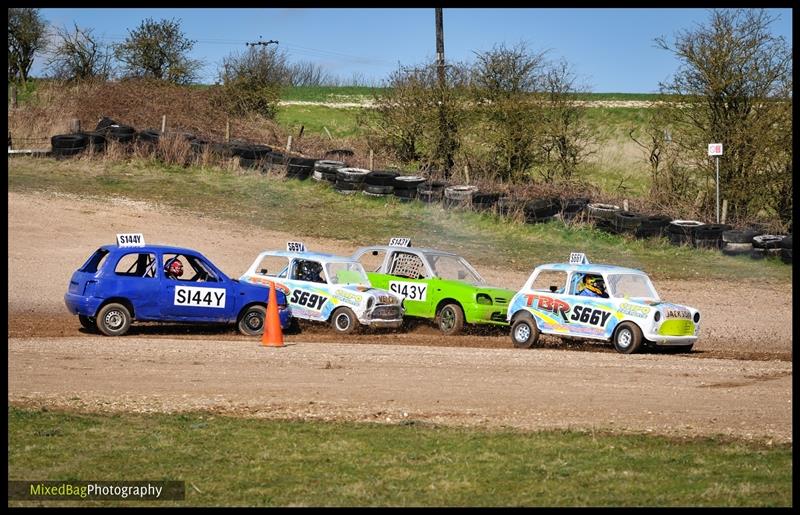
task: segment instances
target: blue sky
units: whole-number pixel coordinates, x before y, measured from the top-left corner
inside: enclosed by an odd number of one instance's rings
[[[108,43],[119,42],[145,18],[179,18],[185,34],[196,42],[192,57],[203,60],[202,82],[215,81],[218,64],[229,54],[246,50],[246,42],[275,39],[293,61],[312,61],[345,80],[357,73],[368,81],[378,84],[400,65],[417,65],[435,57],[435,16],[433,8],[377,9],[356,8],[210,9],[47,8],[41,10],[42,16],[52,25],[91,28]],[[665,35],[669,41],[677,31],[706,23],[710,14],[707,9],[550,8],[544,9],[506,9],[443,8],[445,56],[447,60],[473,61],[475,51],[486,51],[498,44],[514,45],[524,41],[535,51],[547,50],[550,58],[567,60],[582,82],[595,92],[649,93],[658,91],[658,81],[664,81],[677,70],[679,63],[671,54],[654,46],[654,38]],[[770,14],[780,16],[772,26],[773,32],[792,42],[792,9],[768,9]],[[36,76],[43,59],[39,58],[32,69]]]

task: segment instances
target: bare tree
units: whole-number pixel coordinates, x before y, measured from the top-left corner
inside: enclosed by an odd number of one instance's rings
[[[500,44],[487,52],[476,52],[477,59],[472,71],[471,84],[478,111],[485,124],[484,140],[492,167],[500,180],[516,180],[525,176],[537,160],[538,146],[542,136],[542,110],[540,105],[529,101],[530,95],[542,86],[542,71],[545,64],[544,53],[532,52],[524,42],[510,48]]]
[[[195,41],[188,39],[181,30],[179,19],[157,21],[147,18],[136,29],[130,30],[125,41],[115,47],[115,57],[122,62],[125,75],[131,77],[150,78],[180,84],[187,84],[194,81],[203,62],[189,58],[189,54],[194,46]]]
[[[35,55],[46,48],[46,23],[41,17],[39,9],[31,8],[15,8],[9,7],[8,12],[8,82],[15,81],[25,83],[28,79]]]
[[[274,117],[279,99],[282,86],[289,84],[291,79],[291,71],[286,52],[275,47],[261,46],[250,46],[246,51],[239,53],[232,53],[224,59],[219,71],[219,78],[222,85],[222,94],[220,99],[231,114],[257,113],[270,118]]]
[[[66,28],[58,29],[55,34],[56,41],[46,65],[53,77],[61,80],[78,81],[96,78],[107,80],[112,72],[112,62],[113,52],[109,46],[101,44],[93,34],[93,29],[82,29],[76,23],[71,31]]]
[[[692,162],[705,181],[697,181],[707,185],[707,198],[713,199],[714,163],[706,157],[707,143],[723,143],[725,155],[720,159],[720,195],[728,201],[729,213],[733,219],[764,215],[780,216],[785,222],[790,215],[778,195],[789,191],[786,184],[791,184],[792,156],[790,143],[792,130],[791,95],[792,51],[785,39],[770,32],[769,27],[775,19],[762,9],[712,10],[708,23],[689,30],[681,30],[670,43],[663,37],[656,39],[657,46],[674,54],[682,63],[675,76],[660,86],[667,104],[665,123],[671,123],[679,137],[675,139],[686,158]],[[705,205],[709,218],[713,208],[713,201]]]
[[[289,85],[302,87],[305,86],[316,86],[329,85],[335,80],[330,73],[320,66],[308,61],[299,61],[288,66],[289,80]]]
[[[585,92],[588,88],[578,86],[575,75],[566,61],[561,60],[549,65],[542,77],[541,92],[538,96],[543,104],[542,115],[543,128],[540,146],[543,154],[538,171],[547,183],[557,178],[568,180],[572,179],[580,164],[591,152],[588,147],[594,138],[585,121],[585,107],[578,104],[576,94]]]

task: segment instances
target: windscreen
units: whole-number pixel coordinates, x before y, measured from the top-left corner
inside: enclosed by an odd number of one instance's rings
[[[347,285],[354,285],[371,286],[362,265],[358,262],[332,262],[325,265],[326,269],[326,273],[330,284]]]
[[[611,295],[618,298],[637,298],[644,299],[659,300],[659,297],[648,277],[642,274],[609,274],[608,279]]]
[[[426,257],[435,275],[440,278],[448,280],[462,281],[472,284],[484,284],[484,280],[478,274],[464,259],[458,256],[450,255],[427,253]]]

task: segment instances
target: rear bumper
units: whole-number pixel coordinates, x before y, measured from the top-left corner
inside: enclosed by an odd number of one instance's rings
[[[97,311],[104,300],[96,297],[86,297],[82,295],[67,293],[64,296],[64,301],[68,311],[74,315],[82,315],[92,317],[96,315]]]
[[[688,336],[668,336],[656,334],[651,334],[649,335],[645,335],[645,339],[659,346],[682,346],[694,344],[699,337],[694,335]]]

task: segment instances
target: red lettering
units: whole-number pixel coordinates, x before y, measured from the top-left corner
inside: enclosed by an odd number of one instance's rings
[[[552,311],[552,307],[553,299],[552,299],[548,297],[540,297],[539,299],[539,303],[538,307],[545,310]]]
[[[529,294],[527,296],[526,294],[527,304],[525,304],[529,307],[531,307],[538,296],[537,295]]]

